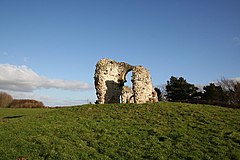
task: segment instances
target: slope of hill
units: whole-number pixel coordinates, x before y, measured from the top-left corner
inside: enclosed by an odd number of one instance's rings
[[[134,104],[89,105],[87,105],[66,108],[50,109],[12,109],[0,108],[0,160],[11,160],[19,158],[31,159],[35,160],[40,159],[240,159],[240,110],[231,109],[206,105],[195,105],[183,103],[162,103],[136,105]]]

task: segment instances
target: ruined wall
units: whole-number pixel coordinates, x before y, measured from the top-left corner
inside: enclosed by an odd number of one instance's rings
[[[120,97],[122,92],[122,88],[126,79],[126,74],[134,67],[126,63],[122,62],[119,63],[113,60],[109,59],[102,59],[97,63],[95,73],[94,79],[95,81],[95,87],[98,100],[98,103],[102,104],[107,103],[120,103]]]
[[[130,87],[126,86],[123,86],[122,89],[121,102],[124,103],[134,103],[134,95],[133,91]]]
[[[156,102],[158,101],[157,94],[155,91],[151,80],[150,73],[147,69],[142,66],[135,66],[132,72],[133,73],[132,78],[133,87],[134,99],[135,103],[141,103],[152,102]]]
[[[133,66],[123,62],[117,62],[113,60],[109,59],[101,59],[96,65],[95,73],[94,77],[96,93],[98,100],[98,104],[113,103],[120,103],[120,96],[122,103],[135,103],[156,102],[157,100],[157,95],[153,88],[151,79],[150,74],[148,70],[142,66]],[[126,77],[127,73],[132,70],[132,77],[133,89],[123,86],[126,81]]]

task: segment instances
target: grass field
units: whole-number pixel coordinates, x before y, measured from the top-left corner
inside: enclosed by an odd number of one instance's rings
[[[6,109],[0,108],[0,160],[14,160],[21,157],[31,160],[46,159],[56,159],[60,160],[79,159],[161,159],[197,159],[236,160],[240,159],[240,110],[219,107],[206,105],[196,105],[184,103],[176,103],[160,102],[162,103],[136,105],[136,104],[87,105],[64,108],[48,109]]]

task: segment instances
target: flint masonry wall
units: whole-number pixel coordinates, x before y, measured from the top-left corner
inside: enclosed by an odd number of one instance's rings
[[[133,66],[123,62],[117,62],[113,60],[109,59],[101,59],[96,65],[95,73],[94,77],[96,93],[98,100],[98,104],[113,103],[120,103],[120,96],[122,103],[135,103],[156,102],[157,100],[157,95],[152,85],[151,79],[149,71],[142,66]],[[126,81],[126,76],[129,71],[132,71],[132,77],[133,89],[127,87],[123,85]]]
[[[150,73],[147,69],[142,66],[135,66],[132,72],[133,73],[132,78],[133,87],[134,99],[135,103],[141,103],[152,102],[156,102],[158,101],[157,94],[153,87],[150,75]]]
[[[124,103],[134,103],[134,95],[133,91],[130,87],[126,86],[123,86],[122,89],[121,102]]]
[[[94,75],[96,94],[98,99],[98,103],[100,104],[109,103],[120,103],[120,98],[122,90],[123,85],[126,80],[126,73],[133,69],[133,66],[130,65],[126,63],[122,62],[119,63],[113,60],[109,59],[102,59],[96,64],[95,75]]]

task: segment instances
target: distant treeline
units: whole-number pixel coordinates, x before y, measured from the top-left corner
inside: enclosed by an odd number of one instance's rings
[[[160,89],[158,88],[154,89],[158,92],[159,97],[168,101],[181,102],[197,103],[206,104],[210,104],[234,108],[240,108],[240,82],[223,78],[216,83],[211,83],[207,85],[200,89],[193,84],[188,83],[183,77],[178,78],[173,76],[172,76],[165,87]]]
[[[0,108],[43,108],[45,107],[43,103],[39,101],[35,100],[27,99],[13,99],[11,95],[10,95],[5,92],[0,92]]]

